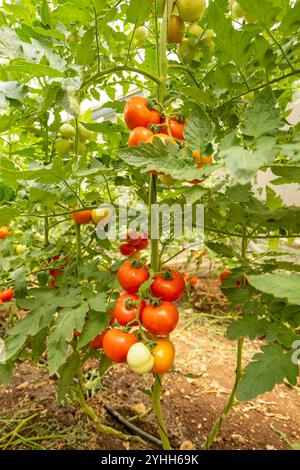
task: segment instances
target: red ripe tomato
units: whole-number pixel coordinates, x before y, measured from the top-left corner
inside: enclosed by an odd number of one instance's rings
[[[115,362],[120,363],[126,361],[128,351],[132,345],[138,341],[136,337],[133,333],[124,333],[121,329],[116,328],[106,331],[103,340],[103,348],[107,358]]]
[[[226,278],[232,274],[232,272],[228,269],[225,268],[221,273],[219,277],[221,283],[223,283],[226,279]]]
[[[175,352],[175,348],[173,343],[169,339],[163,338],[158,338],[155,346],[152,352],[154,359],[154,365],[152,371],[154,373],[163,374],[167,372],[172,368],[174,364]]]
[[[177,300],[183,295],[185,288],[185,282],[184,278],[178,271],[172,270],[166,270],[161,274],[156,275],[153,282],[151,286],[151,291],[154,296],[159,298],[165,301],[173,302]]]
[[[76,329],[74,329],[73,332],[76,337],[80,337],[81,333]]]
[[[119,245],[119,249],[120,253],[124,255],[125,256],[129,256],[133,255],[135,251],[135,247],[130,244],[126,242],[124,242]]]
[[[190,281],[190,284],[195,287],[196,286],[197,286],[199,282],[199,279],[196,275],[192,277]]]
[[[8,236],[13,233],[7,229],[9,228],[5,226],[1,226],[3,227],[0,227],[0,239],[4,239],[8,237]]]
[[[179,318],[179,314],[177,309],[174,304],[168,301],[163,301],[156,306],[151,304],[147,305],[144,309],[141,316],[141,321],[145,328],[150,332],[154,334],[159,335],[165,336],[172,332],[175,328],[178,322]]]
[[[118,278],[119,282],[123,289],[129,293],[134,294],[138,292],[139,288],[149,277],[149,271],[140,261],[136,260],[131,261],[129,260],[123,263],[120,267],[118,271]]]
[[[136,96],[129,99],[126,103],[124,110],[124,119],[128,128],[130,129],[134,129],[137,127],[142,127],[147,128],[151,124],[160,124],[160,116],[159,112],[153,109],[150,109],[149,102],[146,98],[140,96]]]
[[[0,298],[0,305],[4,303],[3,302]]]
[[[102,333],[97,335],[91,342],[90,340],[90,346],[94,349],[102,349],[103,347],[103,342],[104,336],[108,330],[107,329],[102,332]]]
[[[188,122],[189,121],[185,118],[183,123],[171,118],[170,120],[169,118],[169,128],[172,136],[176,139],[180,140],[184,140],[184,132],[185,126]],[[162,129],[163,133],[167,134],[167,130],[166,127]],[[167,119],[163,118],[160,123],[165,123]]]
[[[114,313],[116,318],[120,325],[124,326],[136,319],[138,312],[138,306],[139,298],[137,295],[124,293],[120,295],[115,305]],[[140,310],[139,315],[141,315],[146,303],[142,301],[140,306]],[[132,326],[137,325],[137,322],[130,323]]]
[[[129,229],[126,236],[127,242],[133,246],[135,246],[139,244],[141,239],[141,236],[140,232],[136,232],[135,230],[131,229]]]
[[[129,136],[128,142],[128,146],[136,146],[141,142],[146,142],[150,137],[154,135],[150,130],[144,127],[138,126],[132,130]]]
[[[92,210],[85,210],[78,212],[74,212],[72,213],[72,217],[75,223],[80,224],[84,224],[88,223],[92,220],[91,211]]]
[[[12,289],[8,288],[7,289],[1,292],[0,295],[0,300],[2,300],[2,302],[6,302],[11,301],[14,296],[14,291]]]
[[[137,246],[136,244],[136,250],[140,251],[148,248],[148,239],[141,239],[141,240]]]

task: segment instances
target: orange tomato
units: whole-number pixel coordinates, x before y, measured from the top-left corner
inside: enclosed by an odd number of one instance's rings
[[[128,139],[128,146],[136,146],[141,142],[145,142],[151,137],[155,134],[145,127],[139,126],[135,128],[131,131],[131,132]]]
[[[152,352],[154,359],[154,365],[152,371],[154,373],[163,374],[167,372],[172,368],[174,364],[175,352],[175,348],[173,343],[169,339],[165,338],[158,338],[155,346]]]
[[[124,119],[126,124],[129,129],[134,129],[138,127],[142,127],[147,128],[149,124],[160,124],[160,113],[157,111],[149,107],[149,102],[146,98],[139,96],[134,96],[127,101],[124,110]]]
[[[4,226],[3,226],[1,227],[0,228],[0,239],[4,239],[8,237],[13,232],[9,231],[8,227]]]
[[[155,134],[149,138],[146,142],[147,143],[153,143],[153,140],[155,139],[159,139],[163,142],[162,143],[166,145],[166,142],[169,141],[174,144],[176,144],[176,142],[173,138],[166,134],[160,133],[156,134]]]
[[[91,212],[91,210],[83,210],[79,212],[74,212],[72,213],[72,217],[75,223],[80,224],[85,224],[89,223],[92,219]]]

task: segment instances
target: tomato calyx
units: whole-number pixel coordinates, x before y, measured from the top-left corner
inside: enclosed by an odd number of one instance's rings
[[[166,280],[171,280],[173,279],[173,275],[171,270],[167,269],[162,272],[162,277]]]
[[[129,298],[125,301],[124,305],[125,303],[126,308],[130,310],[139,305],[139,302],[137,302]]]
[[[131,268],[140,268],[144,265],[143,264],[140,260],[134,259],[131,262]]]
[[[155,100],[153,99],[149,100],[148,100],[146,105],[149,110],[155,110],[159,112],[162,112],[163,108],[161,104]]]
[[[181,124],[185,124],[186,120],[186,119],[183,115],[179,114],[172,114],[169,119],[171,119]]]
[[[151,297],[150,300],[150,302],[153,307],[157,307],[162,303],[161,299],[160,299],[156,297]]]

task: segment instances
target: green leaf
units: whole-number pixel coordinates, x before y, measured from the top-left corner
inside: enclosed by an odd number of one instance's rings
[[[84,323],[86,314],[89,310],[88,302],[84,302],[77,309],[66,308],[59,312],[55,321],[55,325],[50,333],[48,340],[48,347],[49,351],[48,355],[49,367],[49,372],[52,376],[58,369],[64,361],[68,352],[68,344],[72,339],[74,335],[74,329],[81,331]]]
[[[279,6],[274,5],[274,1],[272,2],[268,0],[261,1],[259,0],[251,0],[251,2],[248,0],[239,0],[239,4],[244,11],[252,18],[260,24],[267,30],[271,28],[276,22],[277,16],[280,13],[281,9]]]
[[[244,149],[243,147],[231,147],[221,152],[220,155],[225,158],[225,163],[229,173],[236,182],[242,185],[249,183],[257,173],[259,169],[265,162],[260,159],[253,151]]]
[[[31,187],[30,189],[30,193],[29,200],[34,203],[38,203],[45,207],[49,207],[53,208],[54,207],[56,202],[58,201],[59,197],[57,193],[46,191],[36,187]]]
[[[2,205],[14,198],[15,194],[15,192],[13,188],[5,183],[1,182],[0,183],[0,205]]]
[[[6,110],[10,105],[12,100],[15,100],[21,102],[23,101],[27,93],[27,89],[28,88],[23,85],[21,85],[17,82],[12,81],[10,82],[6,82],[2,81],[1,83],[0,81],[0,109]]]
[[[78,347],[79,349],[86,345],[90,341],[94,339],[97,335],[102,333],[109,323],[109,315],[105,312],[91,312],[90,317],[86,322],[79,338],[78,343]],[[77,330],[80,331],[82,330]]]
[[[44,64],[39,64],[27,62],[23,60],[19,59],[19,60],[5,67],[5,71],[14,72],[18,74],[25,75],[30,75],[33,77],[41,77],[45,76],[50,77],[64,77],[64,73],[49,66]]]
[[[48,0],[43,0],[41,8],[41,19],[43,24],[47,26],[47,25],[50,26],[51,24],[51,12],[48,4]]]
[[[57,397],[59,402],[61,402],[65,396],[73,379],[77,373],[80,365],[80,356],[77,351],[73,351],[75,352],[70,356],[68,358],[64,365],[60,368],[59,373],[59,379],[57,389]]]
[[[109,368],[113,365],[113,361],[112,361],[106,357],[107,356],[103,353],[99,362],[98,370],[100,379],[102,379],[105,375]]]
[[[249,275],[248,278],[249,283],[258,290],[265,293],[270,294],[277,298],[286,299],[291,304],[300,305],[300,275],[294,273],[292,274],[275,274],[253,275]]]
[[[225,244],[220,242],[207,242],[206,245],[207,247],[219,255],[231,258],[236,256],[236,255],[232,248]]]
[[[0,362],[0,378],[5,388],[8,385],[11,379],[13,372],[13,364],[12,362],[8,362],[5,364],[1,364]]]
[[[268,186],[266,188],[266,201],[267,207],[271,210],[275,210],[281,207],[282,207],[283,203],[281,196],[276,193],[273,189]]]
[[[203,154],[210,143],[211,145],[214,138],[214,126],[204,110],[200,107],[196,107],[198,108],[193,112],[189,118],[188,123],[185,127],[184,136],[185,134],[185,142],[188,144],[192,151],[199,151]]]
[[[295,384],[299,373],[299,368],[292,363],[291,352],[286,353],[280,345],[276,344],[269,344],[261,348],[261,352],[255,354],[251,363],[246,366],[244,375],[238,385],[236,395],[239,401],[245,401],[251,400],[260,394],[268,392],[272,390],[276,384],[281,384],[286,377],[290,383]]]
[[[88,299],[88,303],[90,307],[90,309],[95,311],[96,312],[106,312],[106,307],[107,297],[105,293],[104,292],[100,292],[95,296],[91,298]]]
[[[151,10],[152,4],[151,0],[143,0],[143,3],[139,0],[130,0],[130,2],[129,6],[127,10],[127,21],[128,21],[134,24],[141,24],[145,22],[149,17]]]
[[[183,192],[183,194],[185,197],[187,204],[193,204],[198,201],[202,199],[204,195],[208,192],[208,189],[206,188],[200,187],[197,185],[192,186],[194,187],[189,188]]]
[[[256,338],[261,336],[265,336],[268,328],[271,323],[265,319],[259,319],[253,315],[249,315],[235,322],[230,325],[227,331],[227,335],[229,339],[234,340],[238,339],[241,337],[248,337],[252,340]]]
[[[250,105],[247,109],[243,120],[241,124],[241,131],[248,136],[252,136],[256,139],[263,135],[272,135],[281,127],[281,120],[279,114],[279,110],[276,106],[276,102],[271,88],[267,88],[255,96],[252,105]]]

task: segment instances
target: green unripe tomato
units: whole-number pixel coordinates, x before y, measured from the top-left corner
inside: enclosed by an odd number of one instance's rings
[[[86,129],[83,125],[79,123],[78,126],[80,140],[85,141],[89,139],[93,136],[93,132]]]
[[[57,154],[61,156],[65,156],[69,154],[72,149],[72,142],[64,138],[58,138],[55,145],[56,150]]]
[[[78,34],[76,33],[71,33],[68,37],[67,39],[68,43],[72,45],[74,44],[78,44],[80,40],[80,38]]]
[[[214,30],[210,29],[208,29],[207,31],[206,29],[204,40],[203,38],[203,42],[207,45],[209,49],[213,49],[214,47],[214,43],[213,38],[215,37],[215,33]]]
[[[21,255],[26,251],[27,247],[26,245],[18,244],[16,245],[15,246],[15,251],[17,255]]]
[[[134,39],[140,43],[142,43],[147,38],[148,32],[147,28],[144,26],[138,26],[140,27],[136,28],[134,35]]]
[[[169,175],[165,175],[165,174],[163,175],[159,175],[159,178],[162,183],[167,186],[170,186],[172,185],[177,181]]]
[[[149,373],[152,369],[154,365],[154,359],[149,349],[141,342],[137,342],[131,346],[127,354],[127,362],[130,369],[136,373],[140,374],[144,374]]]
[[[177,0],[177,6],[179,15],[184,21],[192,23],[193,22],[199,21],[203,16],[206,6],[206,0]]]
[[[197,50],[193,40],[187,39],[182,42],[178,47],[177,52],[180,59],[185,65],[189,65],[193,60],[200,56],[200,51]]]
[[[66,138],[68,138],[66,139],[75,137],[75,130],[72,125],[68,123],[63,123],[65,124],[62,124],[59,130],[62,137]]]
[[[189,33],[197,37],[200,37],[203,33],[203,28],[201,27],[196,23],[192,23],[188,29],[188,33]]]

